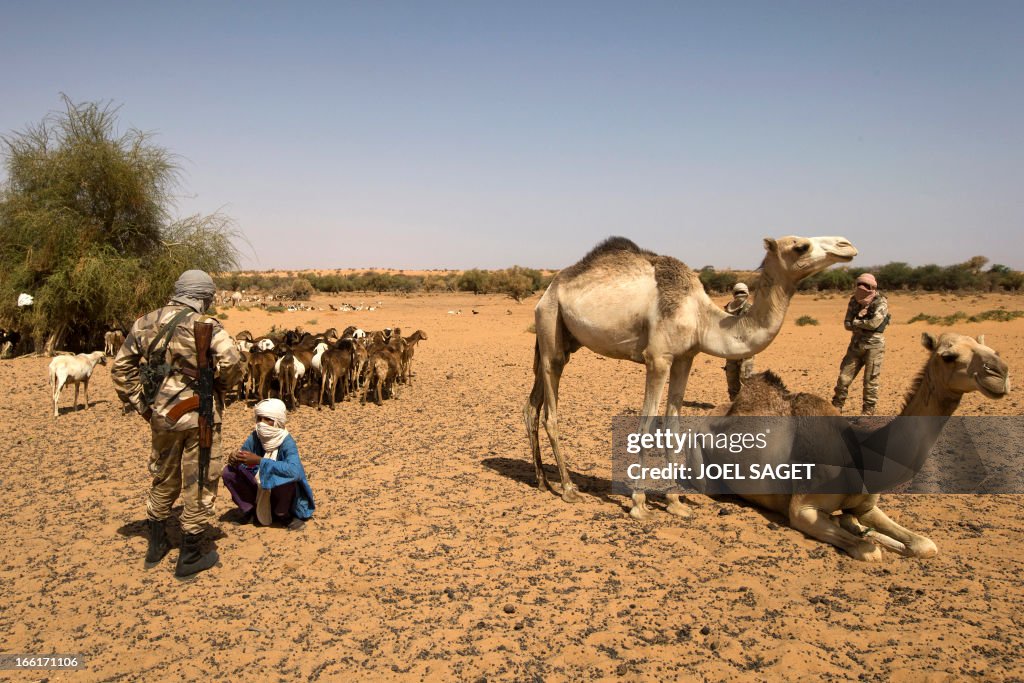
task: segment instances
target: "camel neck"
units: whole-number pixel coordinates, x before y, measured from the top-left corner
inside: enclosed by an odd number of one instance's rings
[[[740,316],[732,316],[708,301],[710,323],[703,331],[700,351],[721,357],[743,358],[759,353],[771,343],[781,327],[791,298],[795,290],[795,286],[764,271],[753,295],[754,299],[751,308]]]
[[[951,416],[957,409],[962,399],[962,395],[949,392],[936,387],[926,367],[916,388],[908,399],[900,415],[905,416]]]

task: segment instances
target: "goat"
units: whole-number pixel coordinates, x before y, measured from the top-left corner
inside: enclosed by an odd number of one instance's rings
[[[411,335],[404,338],[406,345],[402,355],[402,379],[404,383],[411,385],[411,364],[413,359],[415,346],[419,341],[426,340],[427,336],[423,330],[418,330]]]
[[[5,358],[13,354],[21,340],[21,336],[19,332],[15,330],[0,330],[0,358]]]
[[[112,330],[104,333],[104,354],[113,357],[115,357],[124,341],[124,334],[119,330]]]
[[[60,356],[53,358],[49,366],[49,383],[52,393],[55,419],[58,415],[59,395],[66,384],[70,382],[75,385],[75,397],[73,407],[77,410],[78,403],[79,385],[84,383],[85,409],[89,408],[88,389],[89,380],[97,363],[106,365],[106,355],[104,351],[96,351],[88,354],[78,354],[74,356]]]
[[[297,409],[298,404],[296,394],[296,390],[301,379],[306,373],[306,366],[292,352],[288,352],[276,362],[275,370],[280,380],[280,392],[281,398],[291,410]]]
[[[261,400],[269,398],[270,381],[274,372],[277,359],[271,351],[255,351],[251,353],[249,361],[251,382],[251,392]]]
[[[379,406],[383,405],[383,393],[389,370],[389,364],[388,360],[382,353],[371,356],[367,364],[368,369],[367,378],[363,391],[361,404],[365,404],[368,393],[372,384],[375,394],[375,403]]]
[[[350,371],[349,379],[350,391],[356,391],[362,383],[364,372],[366,372],[368,364],[369,354],[365,345],[354,338],[344,338],[338,343],[338,348],[342,348],[342,344],[347,342],[351,343],[353,358]]]
[[[339,388],[343,390],[342,401],[345,397],[346,386],[353,358],[352,348],[337,348],[325,351],[320,357],[321,371],[321,381],[317,404],[318,411],[322,409],[323,398],[325,391],[329,391],[330,405],[331,410],[335,410],[336,395]]]

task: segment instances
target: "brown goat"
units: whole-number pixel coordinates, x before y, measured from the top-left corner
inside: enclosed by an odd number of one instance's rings
[[[426,333],[421,330],[417,330],[411,335],[404,338],[405,344],[405,348],[402,355],[402,382],[411,385],[411,364],[413,359],[415,347],[418,342],[427,339]]]
[[[330,406],[331,410],[335,410],[336,394],[340,388],[342,392],[342,401],[347,393],[347,382],[353,358],[352,350],[348,348],[343,349],[329,349],[322,354],[320,362],[321,366],[321,381],[317,401],[317,409],[321,410],[325,391],[329,391]]]

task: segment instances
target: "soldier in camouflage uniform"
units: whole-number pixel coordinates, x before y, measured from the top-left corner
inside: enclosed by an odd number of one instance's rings
[[[841,412],[850,386],[860,370],[864,368],[862,412],[865,416],[874,414],[877,401],[879,376],[885,349],[885,341],[882,333],[888,324],[889,316],[886,298],[877,289],[876,279],[869,273],[864,273],[857,278],[855,292],[849,302],[843,326],[852,333],[851,341],[841,363],[832,403]]]
[[[187,412],[174,423],[166,415],[174,406],[194,395],[193,380],[197,366],[193,324],[197,320],[212,322],[214,326],[211,347],[216,369],[215,387],[219,392],[238,383],[242,371],[241,358],[233,340],[218,321],[203,315],[213,301],[215,289],[212,279],[204,271],[187,271],[176,281],[174,295],[166,305],[135,321],[116,358],[111,373],[117,394],[150,424],[152,441],[149,470],[153,477],[147,503],[149,542],[146,558],[147,567],[156,565],[169,550],[165,522],[178,495],[183,493],[184,507],[180,520],[183,538],[175,574],[186,576],[211,568],[219,560],[215,549],[202,553],[200,547],[203,530],[213,521],[216,492],[222,466],[221,437],[221,401],[215,400],[213,439],[209,472],[200,497],[197,484],[199,467],[198,412]],[[171,369],[159,388],[151,406],[146,401],[140,375],[140,363],[169,362]],[[181,313],[166,344],[165,359],[145,358],[152,347],[155,352],[162,345],[153,341]]]
[[[754,367],[753,356],[735,360],[727,360],[724,367],[726,375],[729,397],[730,401],[734,401],[740,390],[742,383],[752,375]],[[743,283],[738,283],[732,288],[733,299],[725,306],[725,310],[732,315],[741,316],[747,313],[752,306],[747,285]]]

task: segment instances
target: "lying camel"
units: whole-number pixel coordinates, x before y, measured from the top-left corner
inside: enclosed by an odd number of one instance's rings
[[[792,527],[810,536],[837,546],[859,561],[879,561],[882,556],[880,544],[904,556],[926,558],[938,554],[934,542],[899,525],[878,508],[879,494],[815,494],[790,495],[740,494],[744,498],[787,516]],[[1007,366],[992,349],[984,345],[984,337],[973,338],[948,332],[938,337],[925,332],[921,343],[932,353],[907,394],[901,416],[948,417],[956,411],[964,394],[977,390],[989,399],[1000,399],[1010,391],[1010,381]],[[828,401],[810,394],[789,394],[779,378],[767,371],[747,380],[735,402],[726,414],[730,416],[840,416]],[[938,439],[944,420],[922,421],[927,433],[915,435],[915,440],[926,454]],[[832,514],[838,511],[842,513],[837,521]]]

